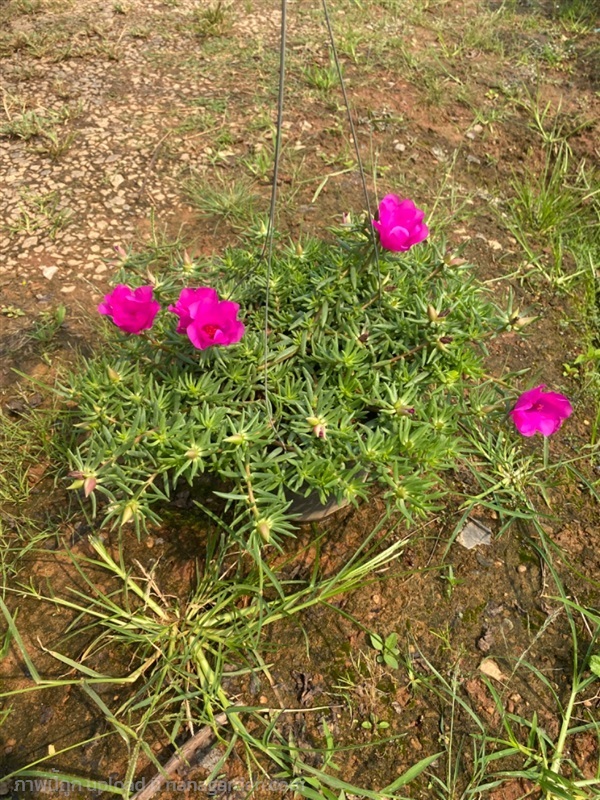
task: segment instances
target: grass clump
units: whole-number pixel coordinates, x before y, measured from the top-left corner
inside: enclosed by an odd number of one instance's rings
[[[208,181],[200,175],[194,174],[189,178],[184,187],[185,194],[191,206],[204,216],[214,217],[220,220],[227,221],[235,225],[242,225],[248,222],[253,218],[256,208],[258,197],[250,180],[241,178],[230,182],[222,181]]]

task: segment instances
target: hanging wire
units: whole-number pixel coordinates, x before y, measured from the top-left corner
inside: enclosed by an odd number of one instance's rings
[[[264,258],[266,252],[265,320],[264,327],[264,388],[266,411],[271,422],[273,417],[268,388],[268,350],[270,287],[272,264],[277,192],[282,140],[286,56],[287,0],[281,0],[281,21],[280,44],[279,75],[276,132],[273,175],[268,224],[264,247],[259,262]]]
[[[360,151],[357,134],[343,76],[328,7],[327,0],[322,0],[322,4],[332,52],[337,74],[341,89],[354,146],[365,201],[370,224],[370,230],[378,281],[378,299],[381,299],[381,275],[375,230],[372,224],[373,217],[371,207],[367,186],[365,173]]]
[[[273,418],[268,385],[268,350],[270,291],[277,196],[281,152],[285,85],[287,22],[287,0],[281,0],[281,21],[279,59],[279,74],[276,129],[273,174],[268,223],[263,247],[256,263],[235,285],[230,293],[230,297],[234,294],[237,288],[252,275],[266,257],[265,315],[264,332],[264,373],[263,380],[266,410],[271,423]],[[328,7],[327,0],[322,0],[322,4],[332,52],[345,106],[354,147],[366,206],[370,223],[373,218],[363,162],[361,157],[358,139],[339,59]],[[381,275],[377,242],[373,225],[369,224],[378,281],[378,299],[381,299]]]

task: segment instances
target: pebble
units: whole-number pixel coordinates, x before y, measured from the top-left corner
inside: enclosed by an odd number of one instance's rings
[[[521,574],[523,574],[527,572],[527,566],[524,564],[519,564],[519,566],[517,568],[517,572]]]
[[[50,266],[42,268],[42,274],[47,280],[51,280],[58,271],[58,267],[54,266]]]

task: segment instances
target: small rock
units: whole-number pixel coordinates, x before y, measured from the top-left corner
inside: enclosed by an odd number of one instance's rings
[[[76,286],[72,285],[66,285],[62,287],[60,291],[65,294],[71,293],[71,292],[75,291]]]
[[[490,658],[485,658],[481,663],[479,667],[480,671],[487,676],[499,681],[503,681],[507,679],[506,678],[495,661]]]
[[[489,546],[491,543],[491,530],[483,523],[476,519],[471,519],[466,524],[461,531],[457,538],[458,543],[467,549],[471,549],[479,545]]]
[[[12,414],[17,415],[24,413],[26,409],[26,404],[22,398],[12,398],[7,401],[6,406],[7,410]]]
[[[16,744],[16,739],[12,738],[9,738],[6,742],[4,749],[4,753],[6,754],[10,754],[13,750]]]
[[[517,568],[517,572],[521,574],[523,574],[527,572],[527,566],[524,564],[519,564],[519,566]]]
[[[50,267],[45,267],[42,269],[42,273],[44,277],[48,280],[51,280],[58,271],[58,267],[54,266],[48,266]]]
[[[486,653],[490,650],[493,643],[493,634],[489,628],[485,628],[482,632],[482,634],[477,641],[476,646],[481,652]]]
[[[402,143],[398,142],[400,143],[395,144],[394,149],[395,151],[400,152],[404,152],[406,149],[406,145]]]

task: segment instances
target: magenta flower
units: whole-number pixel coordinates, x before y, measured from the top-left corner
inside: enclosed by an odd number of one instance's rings
[[[118,284],[111,293],[106,295],[97,308],[99,313],[110,317],[115,325],[127,333],[138,334],[143,330],[150,329],[160,308],[160,304],[153,299],[153,286],[147,285],[132,289],[126,285]]]
[[[427,225],[423,222],[424,212],[416,207],[412,200],[400,198],[393,194],[388,194],[381,200],[378,210],[378,220],[373,220],[373,224],[379,234],[380,242],[383,248],[394,252],[407,251],[414,245],[424,240],[428,235],[429,231]]]
[[[186,288],[181,291],[176,304],[168,306],[168,310],[178,315],[179,319],[177,330],[178,333],[187,333],[187,327],[191,324],[192,320],[190,313],[190,306],[203,300],[212,299],[216,296],[215,290],[208,288],[204,288],[192,289]]]
[[[169,306],[169,310],[179,316],[179,321],[177,329],[178,333],[187,333],[190,340],[195,347],[202,350],[214,345],[226,346],[240,341],[246,328],[243,323],[236,318],[240,308],[238,304],[227,300],[219,300],[217,292],[213,288],[203,287],[196,289],[183,289],[176,304]]]
[[[544,436],[549,436],[555,433],[560,427],[563,421],[572,414],[573,408],[568,398],[561,394],[553,392],[544,392],[545,385],[541,385],[521,394],[510,414],[519,433],[527,437],[533,436],[538,431]]]

